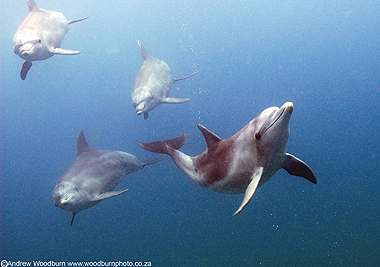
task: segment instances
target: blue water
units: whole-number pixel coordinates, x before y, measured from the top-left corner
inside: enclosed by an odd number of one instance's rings
[[[87,20],[71,25],[61,48],[80,50],[82,54],[74,56],[55,56],[47,60],[34,63],[24,82],[18,77],[23,60],[12,52],[12,38],[18,26],[27,15],[26,1],[3,0],[0,5],[1,172],[0,195],[0,258],[12,261],[149,261],[154,266],[380,266],[380,147],[379,143],[380,121],[380,2],[375,0],[359,1],[263,1],[201,1],[197,0],[169,1],[72,1],[36,0],[39,7],[62,12],[68,20],[89,16]],[[222,195],[197,186],[187,179],[169,158],[127,176],[117,189],[129,189],[125,194],[105,201],[76,215],[73,227],[69,226],[71,214],[55,207],[52,200],[52,190],[64,172],[75,161],[75,141],[80,130],[84,130],[88,143],[95,148],[126,151],[143,160],[158,157],[136,146],[136,140],[146,142],[171,138],[187,133],[188,137],[181,151],[192,156],[200,154],[206,148],[204,140],[195,124],[201,123],[224,139],[231,136],[267,107],[280,105],[291,100],[295,106],[290,125],[291,130],[287,151],[307,162],[317,176],[317,186],[281,170],[266,184],[258,189],[250,203],[238,216],[232,217],[244,195]],[[133,81],[142,62],[136,40],[141,40],[150,54],[168,63],[175,78],[197,72],[196,76],[173,85],[171,96],[191,99],[189,103],[178,105],[161,105],[151,112],[147,121],[135,114],[131,104]]]

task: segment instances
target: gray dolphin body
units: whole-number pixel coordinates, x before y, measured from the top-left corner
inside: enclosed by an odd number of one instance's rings
[[[132,105],[135,109],[137,115],[143,114],[145,120],[148,118],[148,112],[149,112],[159,105],[163,103],[176,104],[188,102],[191,99],[169,97],[171,86],[174,82],[188,78],[195,74],[195,73],[185,77],[177,78],[173,78],[169,67],[165,62],[153,57],[148,54],[140,41],[138,41],[141,55],[143,59],[143,64],[138,73],[135,80],[132,95]]]
[[[112,191],[122,180],[126,175],[142,169],[146,165],[154,163],[163,159],[163,158],[142,162],[132,155],[121,151],[99,150],[93,149],[86,141],[82,130],[78,136],[76,144],[76,152],[77,158],[64,174],[55,187],[53,193],[54,205],[62,209],[73,213],[70,225],[72,225],[75,215],[80,211],[91,207],[97,204],[101,201],[105,199],[117,196],[127,191],[127,189],[118,191]]]
[[[303,177],[315,184],[317,183],[315,176],[308,165],[285,151],[289,134],[289,122],[293,109],[293,103],[287,102],[281,108],[273,107],[266,109],[237,133],[228,139],[223,140],[201,125],[197,125],[205,138],[207,145],[206,151],[195,157],[191,157],[177,150],[185,143],[186,134],[174,139],[149,143],[137,143],[143,148],[152,152],[168,154],[185,175],[198,185],[220,193],[235,194],[246,192],[242,202],[234,215],[238,214],[248,203],[257,188],[265,183],[281,168],[285,169],[289,174]]]
[[[22,80],[25,80],[27,74],[32,65],[32,61],[43,60],[47,59],[56,54],[65,55],[72,55],[79,54],[81,51],[69,50],[60,48],[65,34],[67,33],[70,24],[86,19],[86,18],[71,21],[67,21],[63,14],[58,12],[46,10],[39,8],[33,0],[27,0],[29,10],[29,14],[17,29],[13,39],[13,47],[14,53],[21,57],[25,61],[22,67],[20,75]]]

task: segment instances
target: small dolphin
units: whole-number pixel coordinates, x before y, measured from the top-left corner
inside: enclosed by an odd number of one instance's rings
[[[207,148],[203,153],[195,157],[191,157],[177,150],[184,144],[186,137],[185,133],[179,137],[162,142],[144,143],[137,142],[143,148],[152,152],[168,154],[185,175],[198,185],[220,193],[232,194],[245,193],[244,199],[234,215],[238,214],[248,203],[257,188],[267,182],[278,170],[282,168],[292,175],[303,177],[315,184],[317,183],[315,176],[307,164],[292,155],[285,152],[289,134],[289,121],[294,108],[292,102],[286,102],[281,108],[275,107],[267,108],[238,132],[230,138],[223,140],[203,126],[198,124],[199,128],[206,140]]]
[[[71,21],[67,21],[62,13],[42,9],[38,7],[34,0],[27,0],[29,10],[29,14],[17,29],[13,39],[13,52],[25,60],[20,75],[22,80],[25,80],[27,74],[32,65],[32,61],[43,60],[47,59],[56,54],[65,55],[72,55],[79,54],[81,51],[69,50],[60,48],[65,34],[67,33],[70,24],[81,21],[88,17]]]
[[[132,95],[132,106],[135,107],[136,113],[138,115],[144,114],[144,118],[146,121],[149,112],[159,105],[163,103],[176,104],[188,102],[191,99],[177,98],[169,97],[172,84],[180,80],[186,79],[194,75],[195,73],[185,77],[177,78],[173,78],[169,66],[164,62],[149,55],[139,40],[138,42],[141,55],[143,59],[143,64],[138,73],[135,80]]]
[[[121,151],[97,150],[91,147],[86,141],[82,130],[78,136],[76,144],[76,152],[77,158],[64,174],[55,187],[53,193],[54,204],[61,209],[72,212],[72,217],[70,225],[72,225],[76,213],[80,211],[91,207],[97,204],[101,201],[105,199],[120,195],[128,190],[112,191],[122,180],[126,175],[142,169],[146,165],[155,163],[162,160],[162,158],[141,162],[133,155]]]

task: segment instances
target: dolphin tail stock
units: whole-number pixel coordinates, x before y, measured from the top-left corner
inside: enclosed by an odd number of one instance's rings
[[[145,143],[137,142],[138,145],[148,151],[156,153],[159,153],[171,155],[171,151],[179,149],[184,143],[186,139],[186,134],[184,134],[179,137],[176,138],[163,141],[158,141],[149,143]]]
[[[186,79],[191,77],[197,73],[197,71],[194,72],[190,75],[178,78],[174,78],[174,82],[175,82]]]
[[[147,165],[153,164],[163,160],[165,157],[165,156],[158,158],[144,161],[143,163],[142,161],[142,166],[145,167]]]
[[[70,226],[74,225],[73,224],[73,223],[76,213],[72,213],[72,218],[71,219]]]
[[[296,176],[299,176],[304,178],[317,185],[317,181],[315,176],[313,172],[309,166],[301,160],[292,155],[288,153],[286,153],[286,157],[284,165],[282,168],[286,170],[289,174]]]
[[[89,17],[86,17],[82,18],[74,20],[68,21],[68,23],[69,25],[74,23],[82,21],[88,18]]]

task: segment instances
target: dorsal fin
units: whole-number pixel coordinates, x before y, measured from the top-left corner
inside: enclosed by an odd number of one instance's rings
[[[138,40],[139,50],[140,48],[140,53],[143,59],[143,60],[147,60],[145,59],[149,56],[143,45],[140,40]]]
[[[93,149],[87,142],[85,138],[83,130],[79,133],[79,134],[77,138],[76,147],[76,153],[77,157],[83,153],[86,152],[93,150]]]
[[[40,9],[39,8],[35,2],[33,1],[35,0],[27,0],[28,8],[30,12],[34,10]]]
[[[210,131],[202,125],[198,124],[197,126],[200,130],[204,136],[204,137],[206,141],[207,147],[209,148],[215,145],[221,141],[223,140],[215,134]]]

